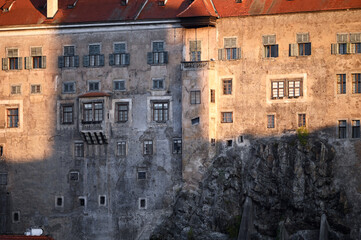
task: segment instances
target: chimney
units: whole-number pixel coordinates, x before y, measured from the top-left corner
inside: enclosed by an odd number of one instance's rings
[[[58,0],[47,0],[47,18],[53,18],[57,12],[58,10]]]

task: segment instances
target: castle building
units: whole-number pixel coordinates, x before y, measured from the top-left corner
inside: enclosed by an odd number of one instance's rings
[[[338,2],[333,1],[291,0],[106,0],[102,1],[90,0],[2,0],[0,16],[0,55],[2,59],[0,79],[0,234],[22,234],[29,226],[38,226],[55,239],[148,239],[153,229],[170,211],[176,193],[182,186],[195,189],[210,161],[222,149],[244,144],[251,138],[292,134],[298,129],[321,134],[338,141],[348,141],[356,146],[360,139],[361,61],[361,2],[354,0]]]

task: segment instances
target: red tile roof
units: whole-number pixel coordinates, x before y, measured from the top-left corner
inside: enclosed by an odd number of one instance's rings
[[[12,235],[0,235],[0,240],[54,240],[53,238],[46,236],[28,236]]]
[[[176,16],[181,18],[188,17],[210,17],[208,16],[218,17],[218,15],[216,14],[211,2],[209,1],[211,0],[194,0],[189,6],[189,7],[179,14]]]
[[[137,19],[141,20],[152,19],[175,19],[178,17],[216,16],[225,17],[255,15],[289,13],[349,9],[361,9],[361,0],[245,0],[241,3],[238,3],[234,0],[195,0],[192,2],[189,0],[168,0],[165,6],[158,6],[158,0],[129,0],[127,6],[122,6],[119,0],[79,0],[73,8],[67,7],[73,5],[76,0],[59,0],[59,9],[53,19],[47,19],[45,6],[46,0],[16,0],[9,11],[0,11],[0,26],[26,25],[59,24],[124,21]],[[14,0],[0,0],[0,6],[3,9],[8,8]],[[216,11],[212,6],[213,1]]]
[[[108,96],[106,97],[110,96],[110,94],[102,92],[90,92],[79,96],[79,98],[84,98],[97,97],[101,97]]]

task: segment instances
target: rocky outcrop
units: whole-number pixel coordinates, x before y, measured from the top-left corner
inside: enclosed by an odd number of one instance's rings
[[[247,145],[226,149],[215,158],[203,178],[196,191],[180,191],[177,198],[172,215],[159,226],[153,234],[151,239],[238,239],[240,227],[246,197],[252,201],[252,214],[253,228],[251,234],[247,239],[282,239],[286,237],[292,240],[305,239],[310,240],[319,238],[321,218],[323,214],[327,219],[329,227],[328,239],[351,239],[350,230],[355,227],[344,221],[345,217],[352,209],[343,190],[335,184],[334,173],[336,150],[325,141],[315,138],[310,138],[306,141],[300,141],[296,138],[288,137],[280,139],[253,140]],[[360,217],[354,221],[361,222]]]

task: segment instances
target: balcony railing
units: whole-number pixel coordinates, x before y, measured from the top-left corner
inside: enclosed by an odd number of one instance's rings
[[[213,69],[215,65],[215,62],[213,61],[188,61],[186,62],[182,62],[182,70],[191,70],[208,69]]]

